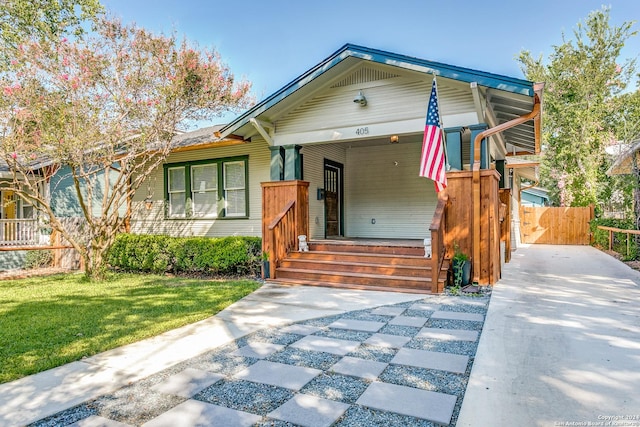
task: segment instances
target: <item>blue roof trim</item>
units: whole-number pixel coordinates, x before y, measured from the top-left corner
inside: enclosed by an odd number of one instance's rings
[[[220,129],[221,135],[227,135],[246,124],[251,117],[255,117],[265,111],[308,83],[332,68],[347,58],[352,57],[420,72],[431,74],[469,83],[476,82],[480,85],[532,97],[534,96],[533,82],[521,79],[430,61],[408,56],[351,44],[346,44],[330,56],[253,107],[227,125]]]

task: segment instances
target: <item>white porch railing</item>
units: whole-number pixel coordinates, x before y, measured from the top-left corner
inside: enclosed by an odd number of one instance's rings
[[[17,246],[34,245],[39,244],[39,235],[37,223],[37,219],[0,219],[0,246]]]

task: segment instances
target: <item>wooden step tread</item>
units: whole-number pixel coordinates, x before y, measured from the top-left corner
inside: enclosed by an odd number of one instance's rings
[[[386,263],[375,263],[354,261],[326,260],[319,260],[299,258],[287,258],[283,261],[292,262],[321,264],[336,265],[334,264],[346,265],[351,265],[360,267],[364,266],[369,267],[388,267],[402,269],[416,269],[420,270],[431,271],[431,266],[421,266],[401,265]]]
[[[395,292],[422,294],[431,294],[431,290],[420,289],[385,286],[366,285],[347,283],[336,283],[302,279],[276,278],[278,279],[267,279],[267,283],[270,283],[296,286],[294,285],[314,286],[336,288],[347,289],[368,290]]]
[[[345,256],[357,256],[377,258],[387,258],[392,257],[397,258],[420,259],[430,259],[423,256],[413,255],[403,255],[380,253],[365,252],[351,251],[320,251],[312,250],[308,252],[300,252],[296,251],[291,253],[291,254],[295,253],[304,256],[304,254],[314,254],[336,256],[336,257]]]
[[[379,279],[383,280],[388,279],[418,282],[431,282],[431,277],[394,276],[376,274],[362,273],[340,272],[322,270],[300,269],[296,268],[278,267],[277,272],[295,273],[314,274],[322,276],[327,275],[346,277],[353,277],[364,278]]]

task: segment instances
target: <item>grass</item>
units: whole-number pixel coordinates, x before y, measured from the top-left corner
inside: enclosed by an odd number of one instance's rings
[[[0,384],[90,356],[106,350],[141,340],[181,326],[201,320],[213,315],[259,287],[259,283],[251,280],[222,281],[148,275],[118,274],[103,283],[87,282],[83,275],[64,274],[52,276],[0,281]]]

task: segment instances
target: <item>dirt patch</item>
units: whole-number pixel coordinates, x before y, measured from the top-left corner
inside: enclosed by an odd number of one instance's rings
[[[605,249],[601,249],[602,251],[615,258],[629,266],[631,268],[635,270],[640,271],[640,260],[624,261],[622,255],[614,251],[610,251]]]
[[[62,268],[36,268],[38,269],[20,270],[16,270],[0,271],[0,280],[11,280],[29,278],[27,277],[45,276],[57,274],[68,273],[76,271]]]

